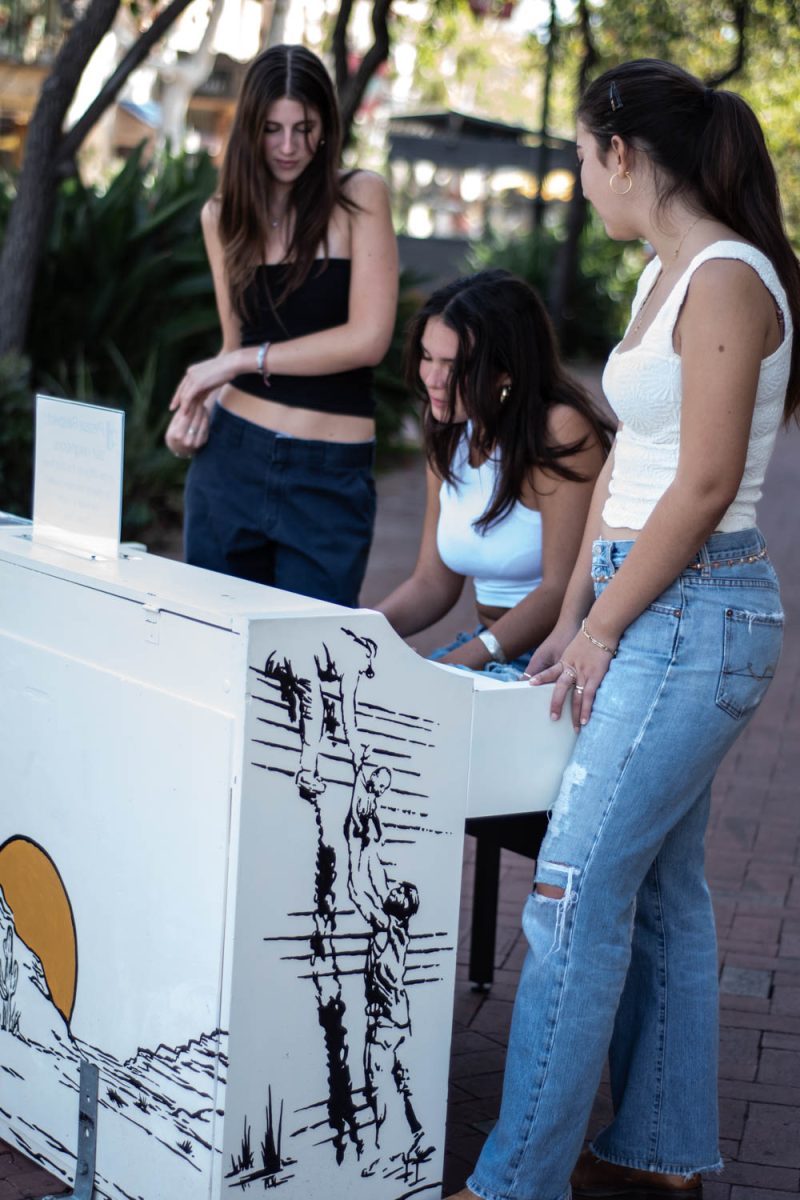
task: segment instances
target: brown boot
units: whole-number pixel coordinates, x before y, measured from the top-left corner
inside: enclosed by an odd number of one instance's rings
[[[666,1174],[615,1165],[600,1159],[587,1149],[582,1152],[571,1177],[573,1200],[667,1200],[670,1196],[683,1200],[702,1200],[702,1181],[698,1173],[687,1178],[679,1175]]]

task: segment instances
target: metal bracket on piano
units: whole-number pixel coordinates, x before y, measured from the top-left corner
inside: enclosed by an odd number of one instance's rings
[[[80,1063],[80,1078],[78,1140],[75,1182],[73,1191],[65,1195],[43,1197],[43,1200],[92,1200],[94,1194],[94,1181],[96,1150],[96,1131],[98,1088],[98,1067],[82,1059]]]

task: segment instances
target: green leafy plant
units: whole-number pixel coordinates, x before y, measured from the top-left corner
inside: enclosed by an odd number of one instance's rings
[[[219,332],[212,281],[200,233],[200,209],[217,184],[215,171],[208,158],[164,157],[154,166],[145,165],[139,149],[104,191],[71,178],[60,190],[45,254],[37,278],[34,309],[24,358],[10,357],[0,363],[0,509],[30,516],[33,439],[33,397],[37,391],[125,409],[126,415],[126,449],[122,535],[128,538],[179,523],[184,465],[170,455],[163,443],[170,397],[187,363],[213,355],[218,350]],[[12,185],[7,178],[0,189],[0,233],[9,207]]]
[[[212,282],[200,233],[200,208],[216,186],[216,174],[208,158],[163,157],[154,169],[142,162],[142,147],[133,154],[105,191],[86,186],[73,178],[61,187],[47,247],[37,278],[36,298],[26,349],[33,365],[35,383],[44,374],[66,385],[80,360],[86,365],[96,395],[110,398],[121,389],[117,364],[108,347],[113,345],[134,377],[152,371],[153,403],[165,405],[187,363],[217,352],[219,334]]]

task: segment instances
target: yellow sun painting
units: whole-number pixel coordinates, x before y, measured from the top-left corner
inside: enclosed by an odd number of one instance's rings
[[[7,905],[13,912],[15,929],[20,939],[39,957],[54,1004],[69,1023],[73,1011],[77,982],[77,943],[72,909],[60,875],[52,860],[40,846],[23,836],[8,839],[0,848],[0,883]]]

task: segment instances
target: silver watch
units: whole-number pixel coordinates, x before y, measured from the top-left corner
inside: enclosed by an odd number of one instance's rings
[[[490,630],[485,630],[476,635],[486,648],[492,660],[499,663],[504,664],[508,661],[500,643],[494,634]]]

